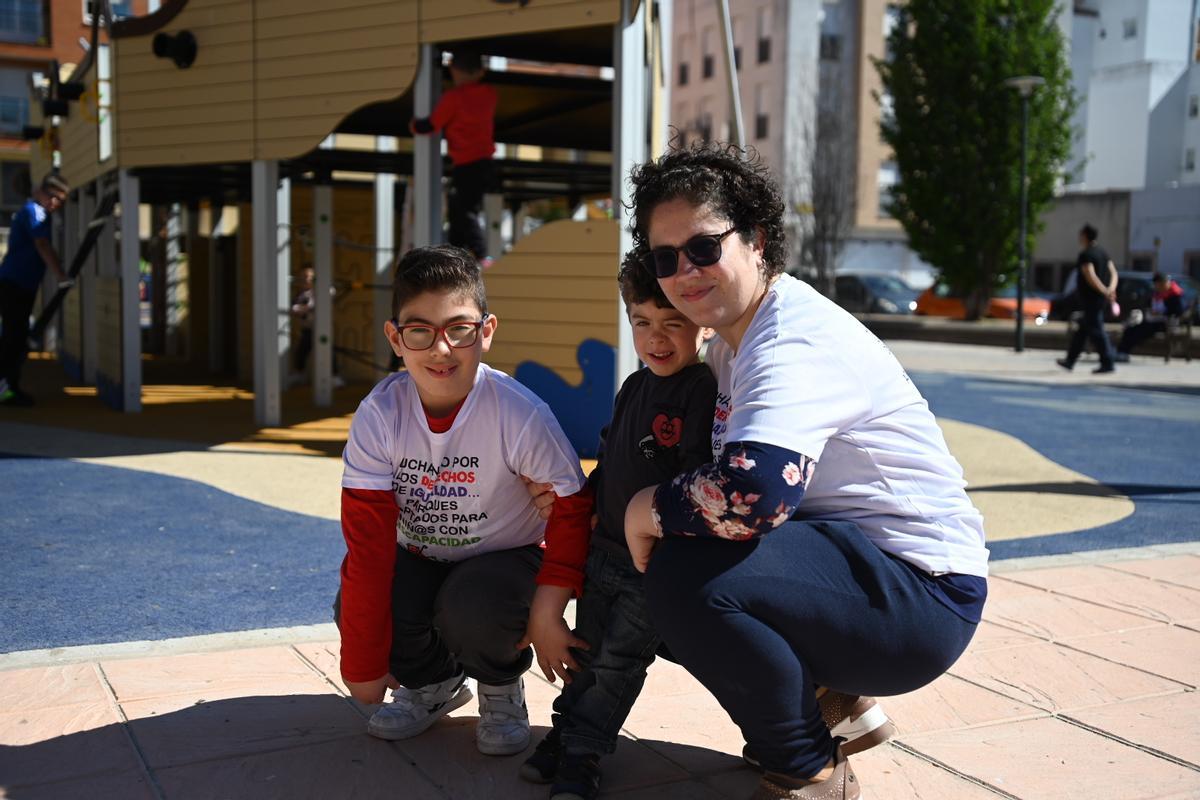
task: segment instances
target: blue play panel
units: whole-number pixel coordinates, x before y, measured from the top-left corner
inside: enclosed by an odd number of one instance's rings
[[[338,522],[285,511],[240,498],[201,483],[150,473],[64,460],[0,456],[0,507],[5,510],[0,532],[0,561],[3,565],[5,589],[0,603],[0,652],[96,643],[149,639],[328,622],[344,547]]]

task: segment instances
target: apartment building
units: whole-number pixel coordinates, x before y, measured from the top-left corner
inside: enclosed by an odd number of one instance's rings
[[[47,75],[53,61],[65,66],[77,63],[86,51],[91,33],[91,0],[0,0],[0,228],[7,229],[9,218],[25,199],[24,187],[16,185],[19,176],[25,174],[30,146],[40,146],[24,139],[21,132],[29,119],[29,83],[35,76]],[[144,15],[158,6],[158,0],[111,0],[114,16]]]

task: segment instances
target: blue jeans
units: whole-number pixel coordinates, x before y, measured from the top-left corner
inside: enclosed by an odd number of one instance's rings
[[[653,661],[661,639],[651,626],[646,609],[642,575],[634,569],[630,560],[593,546],[588,556],[584,594],[577,605],[576,634],[592,647],[589,651],[573,651],[582,668],[554,702],[553,726],[560,732],[563,749],[571,753],[604,755],[614,752],[619,732],[643,686],[648,667]]]
[[[754,754],[768,771],[809,778],[828,763],[835,746],[816,701],[816,685],[851,694],[872,696],[908,693],[944,674],[965,649],[976,628],[932,596],[923,581],[931,580],[875,547],[853,522],[788,522],[759,539],[741,542],[707,538],[667,537],[652,555],[644,586],[652,620],[676,659],[710,690],[740,729]]]

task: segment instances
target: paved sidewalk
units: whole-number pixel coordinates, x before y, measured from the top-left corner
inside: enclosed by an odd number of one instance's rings
[[[1174,538],[1200,540],[1192,462],[1174,455],[1131,479],[1106,464],[1063,467],[1035,425],[1001,426],[1015,418],[1055,430],[1065,414],[1128,421],[1131,436],[1151,423],[1170,427],[1178,452],[1194,452],[1200,365],[1139,358],[1110,377],[1061,372],[1051,353],[935,343],[888,342],[906,367],[955,408],[997,399],[974,424],[942,419],[952,446],[967,469],[994,545],[1020,544],[1020,536],[1122,528],[1120,549],[994,562],[985,621],[967,654],[940,680],[917,693],[883,701],[901,731],[897,741],[852,759],[867,797],[876,800],[987,798],[1200,798],[1200,541],[1129,547]],[[231,569],[203,549],[184,566],[196,593],[174,597],[185,618],[205,616],[201,600],[216,595],[221,615],[189,630],[238,632],[0,654],[0,798],[404,798],[546,798],[547,788],[523,784],[516,776],[521,757],[490,758],[473,749],[474,703],[415,740],[388,744],[365,735],[366,710],[346,698],[338,681],[336,632],[330,624],[246,631],[242,628],[291,624],[279,611],[296,604],[325,613],[327,585],[310,604],[293,581],[274,594],[227,597],[216,588]],[[309,539],[295,516],[281,529],[269,516],[238,545],[310,558],[331,574],[338,547],[336,459],[358,388],[343,390],[336,410],[313,410],[291,395],[287,427],[260,431],[249,424],[250,396],[228,387],[155,386],[144,416],[111,414],[75,388],[44,387],[37,408],[0,420],[0,443],[23,481],[9,483],[11,504],[28,518],[20,542],[59,570],[16,572],[10,552],[0,639],[23,625],[44,633],[63,620],[94,635],[102,623],[150,613],[162,625],[164,598],[134,592],[138,580],[158,581],[162,566],[151,558],[130,575],[96,568],[96,558],[137,546],[135,521],[147,543],[166,538],[153,514],[181,517],[194,493],[225,533],[253,522],[248,512],[303,515]],[[676,665],[658,662],[625,730],[617,754],[604,763],[606,798],[747,798],[758,777],[740,764],[741,735],[707,692]],[[531,672],[526,679],[535,736],[545,730],[556,688]],[[110,520],[97,499],[120,478],[136,488],[118,492]],[[39,458],[46,497],[31,495],[33,470],[15,456]],[[105,607],[89,588],[97,579],[116,594],[117,604]],[[244,567],[309,573],[263,560]],[[234,613],[248,609],[268,621],[247,625]],[[1106,449],[1136,467],[1132,450]],[[1100,486],[1095,476],[1112,472],[1114,486]],[[68,483],[87,470],[94,481]],[[72,641],[114,641],[98,634]],[[275,547],[274,532],[291,546]]]
[[[901,731],[895,742],[852,759],[865,791],[870,798],[1107,798],[1200,798],[1200,546],[1178,545],[1043,561],[1052,565],[1000,563],[983,623],[969,651],[944,677],[925,689],[884,703]],[[120,658],[129,645],[0,656],[0,666],[24,665],[0,673],[0,796],[11,798],[491,798],[544,798],[548,790],[518,780],[520,759],[479,756],[473,746],[474,703],[416,739],[391,744],[364,734],[366,710],[345,697],[338,681],[336,641],[304,639],[333,634],[329,625],[287,632],[282,643],[202,652],[190,639],[141,647],[180,653]],[[753,790],[757,776],[739,761],[742,737],[710,695],[678,666],[659,661],[627,724],[616,754],[604,763],[606,798],[744,798]],[[555,688],[531,672],[525,679],[535,736],[547,726]]]

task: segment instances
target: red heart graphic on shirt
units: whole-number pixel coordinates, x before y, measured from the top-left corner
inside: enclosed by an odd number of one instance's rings
[[[659,413],[652,422],[652,430],[659,445],[665,447],[672,447],[680,442],[683,420],[678,417],[669,418],[665,413]]]

